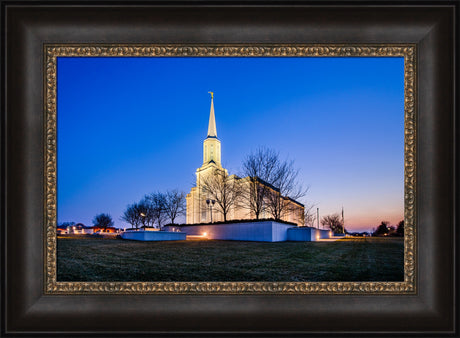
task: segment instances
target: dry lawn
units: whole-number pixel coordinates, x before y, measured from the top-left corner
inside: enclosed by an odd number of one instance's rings
[[[79,236],[58,238],[57,253],[57,281],[250,281],[403,281],[403,257],[404,245],[402,238],[373,238],[345,239],[333,242],[283,242],[277,243],[201,240],[158,242],[141,242],[116,239],[105,239]]]

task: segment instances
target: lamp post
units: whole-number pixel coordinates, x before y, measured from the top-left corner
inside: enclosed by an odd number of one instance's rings
[[[145,219],[146,215],[142,212],[141,211],[140,215],[142,218],[142,222],[144,229],[145,232],[146,228],[144,221],[145,223]]]
[[[214,205],[216,201],[214,200],[207,199],[206,202],[210,209],[210,215],[211,223],[213,222],[212,219],[212,208]]]
[[[317,227],[319,230],[319,208],[317,208]]]

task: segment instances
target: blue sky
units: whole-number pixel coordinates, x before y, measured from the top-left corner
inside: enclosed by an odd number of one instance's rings
[[[316,204],[322,216],[340,211],[344,206],[346,227],[351,230],[370,230],[385,219],[394,224],[403,218],[404,94],[403,58],[158,58],[59,57],[58,63],[58,222],[73,221],[90,225],[95,214],[104,212],[111,214],[118,228],[126,225],[119,219],[127,205],[139,200],[147,193],[176,188],[188,193],[195,182],[195,170],[202,165],[202,143],[206,136],[210,104],[209,91],[213,91],[218,136],[222,145],[222,164],[231,173],[238,173],[245,156],[260,145],[278,150],[283,158],[293,159],[300,170],[299,180],[310,189],[303,202]]]

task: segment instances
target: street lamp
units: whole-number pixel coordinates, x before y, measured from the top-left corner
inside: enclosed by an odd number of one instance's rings
[[[140,216],[142,217],[142,222],[144,230],[145,232],[146,228],[145,221],[146,214],[145,214],[142,212],[140,212]]]
[[[212,208],[214,205],[216,201],[214,200],[207,199],[206,202],[210,209],[211,221],[212,224]]]

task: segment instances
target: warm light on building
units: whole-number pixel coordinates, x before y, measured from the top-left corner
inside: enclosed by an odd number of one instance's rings
[[[207,236],[207,232],[204,232],[203,235],[205,238]]]

